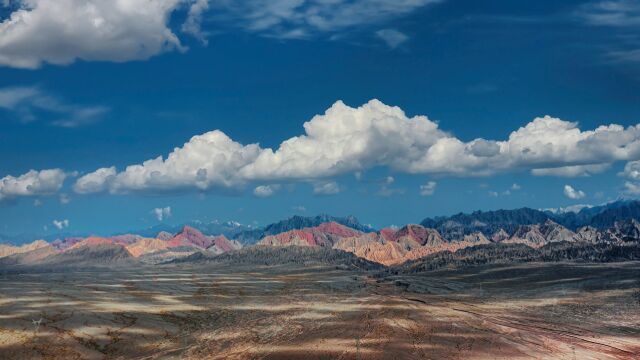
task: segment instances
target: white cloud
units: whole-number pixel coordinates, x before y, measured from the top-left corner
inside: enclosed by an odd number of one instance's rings
[[[437,183],[434,181],[430,181],[425,184],[420,186],[420,195],[423,196],[430,196],[434,194],[436,189]]]
[[[253,190],[254,195],[258,197],[263,198],[269,197],[273,195],[280,189],[280,185],[274,184],[276,185],[264,185],[258,186]]]
[[[192,1],[182,0],[122,0],[118,1],[86,0],[17,0],[19,6],[0,25],[0,64],[12,67],[34,69],[40,67],[43,62],[59,65],[69,64],[78,59],[89,61],[106,61],[121,62],[133,60],[143,60],[166,51],[185,50],[177,37],[168,26],[171,14],[182,5]],[[186,27],[188,32],[193,32],[203,5],[191,7]]]
[[[74,185],[73,188],[76,193],[83,194],[102,192],[108,190],[117,172],[115,167],[111,167],[107,168],[101,168],[93,172],[79,178]]]
[[[394,49],[406,42],[409,38],[407,35],[395,29],[383,29],[375,32],[376,36],[386,43],[389,48]]]
[[[209,9],[209,0],[193,0],[188,12],[188,16],[186,20],[183,24],[181,30],[194,36],[205,45],[209,44],[208,43],[207,36],[208,34],[201,29],[202,17],[205,12]]]
[[[573,175],[604,169],[609,163],[640,159],[640,125],[629,126],[609,125],[583,131],[574,123],[547,116],[535,119],[512,133],[504,140],[477,139],[465,142],[440,129],[438,124],[423,116],[408,117],[400,108],[388,106],[376,99],[354,109],[338,101],[322,115],[317,115],[304,124],[304,134],[285,140],[277,149],[261,148],[258,144],[242,145],[218,130],[195,136],[182,146],[173,150],[166,158],[158,157],[127,168],[118,174],[110,170],[104,174],[92,173],[81,178],[76,186],[86,193],[107,190],[113,193],[152,192],[241,188],[250,183],[282,181],[318,181],[347,173],[357,173],[377,167],[386,167],[401,173],[458,176],[483,176],[506,172],[537,169],[549,173],[553,167],[556,174]],[[94,179],[96,186],[80,186],[87,179]]]
[[[626,163],[623,171],[618,174],[620,176],[628,178],[632,180],[640,180],[640,161],[636,160],[637,161],[631,161]]]
[[[583,191],[574,189],[573,187],[569,185],[565,185],[564,188],[564,195],[569,198],[572,199],[580,199],[585,197],[586,195]]]
[[[521,189],[522,188],[521,185],[517,184],[518,183],[513,183],[511,187],[511,191],[512,190],[516,191]]]
[[[158,208],[154,208],[152,211],[153,215],[154,214],[158,221],[162,221],[172,216],[172,211],[170,205],[166,207]]]
[[[489,196],[493,197],[497,197],[500,195],[495,191],[490,191],[488,192]]]
[[[553,168],[540,168],[531,170],[532,175],[539,176],[547,176],[570,177],[583,177],[590,176],[594,174],[602,173],[610,168],[610,164],[596,164],[592,165],[584,165],[568,166]]]
[[[295,0],[251,0],[242,2],[231,0],[224,0],[211,3],[213,9],[232,24],[243,28],[249,31],[271,37],[284,38],[307,38],[321,34],[337,34],[352,29],[373,24],[382,23],[391,19],[408,14],[424,6],[440,2],[441,0]]]
[[[341,189],[337,182],[333,181],[330,181],[326,182],[318,182],[313,184],[313,193],[319,195],[333,195],[338,193],[342,190]]]
[[[624,188],[625,188],[624,192],[631,195],[640,195],[640,184],[627,181],[626,183],[625,181]]]
[[[53,220],[52,223],[57,229],[61,230],[68,227],[70,223],[68,219],[63,219],[65,220]]]
[[[67,175],[62,169],[49,169],[40,171],[32,170],[17,177],[9,175],[0,179],[0,201],[21,197],[30,196],[51,195],[59,191],[62,186]]]
[[[0,108],[12,113],[17,120],[24,123],[35,121],[37,112],[45,112],[52,115],[55,119],[51,124],[62,127],[76,127],[92,123],[96,121],[110,109],[102,106],[85,106],[70,104],[63,101],[47,93],[36,87],[6,87],[0,89]]]
[[[296,212],[306,212],[306,210],[307,210],[305,206],[299,205],[297,206],[293,206],[292,209],[293,210]]]
[[[43,202],[39,199],[35,199],[33,203],[34,208],[35,207],[39,207],[43,205]]]
[[[562,214],[571,212],[576,213],[577,213],[584,209],[592,208],[595,206],[588,204],[575,204],[577,205],[566,206],[568,207],[552,208],[544,209],[544,211],[548,211],[553,213],[556,214]]]

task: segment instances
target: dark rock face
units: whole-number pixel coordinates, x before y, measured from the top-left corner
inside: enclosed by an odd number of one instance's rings
[[[554,213],[550,211],[543,211],[527,208],[508,210],[486,211],[478,211],[468,214],[460,213],[452,216],[431,218],[424,219],[420,225],[438,230],[444,238],[449,240],[458,239],[474,232],[481,232],[486,236],[492,238],[502,229],[511,237],[520,226],[542,224],[550,220],[572,231],[576,231],[586,225],[602,231],[614,226],[615,223],[631,219],[640,219],[640,201],[632,201],[624,200],[589,208],[584,208],[578,212]],[[496,239],[504,239],[504,235],[500,233]]]
[[[468,234],[475,232],[482,232],[485,236],[490,237],[500,230],[504,230],[507,234],[513,234],[518,227],[522,225],[529,225],[543,223],[551,217],[542,211],[527,208],[512,210],[502,210],[482,212],[478,211],[468,214],[460,213],[449,217],[425,218],[421,223],[424,227],[433,228],[439,231],[442,236],[449,240],[459,239]]]

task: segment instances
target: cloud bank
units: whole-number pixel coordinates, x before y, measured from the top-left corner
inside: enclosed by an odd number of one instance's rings
[[[236,189],[255,182],[326,181],[332,177],[379,167],[386,167],[401,173],[455,176],[486,176],[498,173],[527,170],[539,175],[582,175],[577,169],[599,170],[616,161],[640,159],[640,125],[625,127],[613,124],[583,131],[575,123],[547,116],[537,118],[513,132],[504,140],[477,139],[464,141],[439,128],[438,124],[423,116],[408,117],[399,107],[389,106],[377,100],[372,100],[356,109],[338,101],[323,113],[304,123],[304,134],[287,139],[277,149],[263,148],[258,144],[242,145],[218,130],[195,136],[182,146],[174,149],[166,158],[162,156],[129,166],[118,173],[114,167],[100,169],[79,178],[74,188],[81,193],[107,191],[115,193],[155,192],[189,190]]]

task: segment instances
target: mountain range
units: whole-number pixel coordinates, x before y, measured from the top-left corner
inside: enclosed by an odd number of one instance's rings
[[[468,214],[461,213],[450,216],[444,216],[432,218],[426,218],[419,223],[426,227],[437,229],[445,238],[452,240],[476,232],[480,232],[487,236],[491,236],[501,229],[511,234],[521,225],[529,225],[542,223],[546,221],[551,220],[573,231],[585,226],[589,226],[602,230],[613,226],[616,222],[633,218],[640,219],[640,201],[634,200],[620,200],[606,204],[592,207],[585,207],[576,212],[570,211],[563,212],[559,211],[539,210],[528,208],[523,208],[511,210],[479,211]]]
[[[21,246],[0,245],[0,265],[8,266],[25,265],[42,265],[51,266],[77,264],[107,265],[112,264],[155,264],[188,259],[208,259],[245,248],[279,249],[304,247],[329,249],[353,254],[361,259],[389,266],[401,264],[444,252],[455,253],[463,249],[478,247],[520,245],[536,250],[557,243],[567,243],[582,247],[588,244],[612,244],[618,247],[640,242],[640,201],[619,201],[598,207],[585,208],[577,212],[548,211],[525,208],[520,209],[477,212],[423,220],[420,224],[409,224],[399,228],[385,228],[378,230],[362,224],[354,217],[334,217],[327,215],[308,217],[297,216],[260,228],[248,228],[236,223],[197,223],[201,229],[187,225],[174,232],[171,227],[156,227],[159,233],[125,234],[106,237],[94,236],[67,237],[49,242],[40,239]],[[202,228],[209,229],[214,233],[203,233]]]

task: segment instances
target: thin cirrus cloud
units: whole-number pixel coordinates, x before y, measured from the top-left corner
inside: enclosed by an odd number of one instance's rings
[[[394,49],[406,42],[409,38],[407,35],[395,29],[382,29],[375,32],[376,36],[386,43],[389,48]]]
[[[211,6],[219,15],[219,19],[240,27],[247,31],[270,37],[285,39],[296,38],[309,38],[324,34],[339,34],[348,30],[385,22],[397,17],[409,14],[425,6],[442,2],[442,0],[335,0],[331,1],[321,0],[250,0],[241,2],[230,0],[211,2]]]
[[[507,172],[530,171],[540,174],[540,169],[559,169],[574,166],[604,166],[619,161],[630,161],[640,159],[640,125],[625,127],[613,124],[600,126],[593,130],[581,130],[576,123],[547,116],[537,118],[512,132],[506,140],[477,139],[464,141],[439,128],[438,124],[423,116],[408,117],[399,107],[388,106],[377,100],[372,100],[356,109],[338,101],[323,113],[304,123],[304,134],[287,139],[277,149],[263,148],[256,144],[243,145],[217,130],[193,137],[181,147],[175,149],[165,158],[161,156],[130,166],[119,172],[114,168],[103,168],[79,178],[75,186],[82,193],[107,191],[113,193],[149,193],[170,191],[240,189],[248,184],[260,182],[318,181],[345,174],[381,167],[400,173],[451,176],[486,176]]]
[[[0,5],[10,8],[11,13],[0,25],[0,65],[29,69],[37,69],[44,63],[59,65],[67,65],[77,60],[122,62],[134,60],[144,60],[161,53],[174,50],[185,51],[186,49],[168,24],[172,13],[180,9],[189,8],[183,31],[198,36],[202,35],[198,24],[206,7],[206,1],[178,0],[139,0],[117,1],[87,0],[16,0]]]
[[[90,124],[100,120],[100,119],[109,109],[103,106],[89,106],[72,104],[48,93],[37,87],[6,87],[0,89],[0,110],[8,112],[20,122],[27,123],[35,121],[39,118],[39,114],[44,113],[50,118],[55,119],[50,123],[55,126],[72,128]]]
[[[578,9],[577,14],[583,21],[590,25],[603,26],[625,27],[630,26],[640,26],[640,4],[635,0],[605,0],[601,1],[590,2],[583,5]]]

